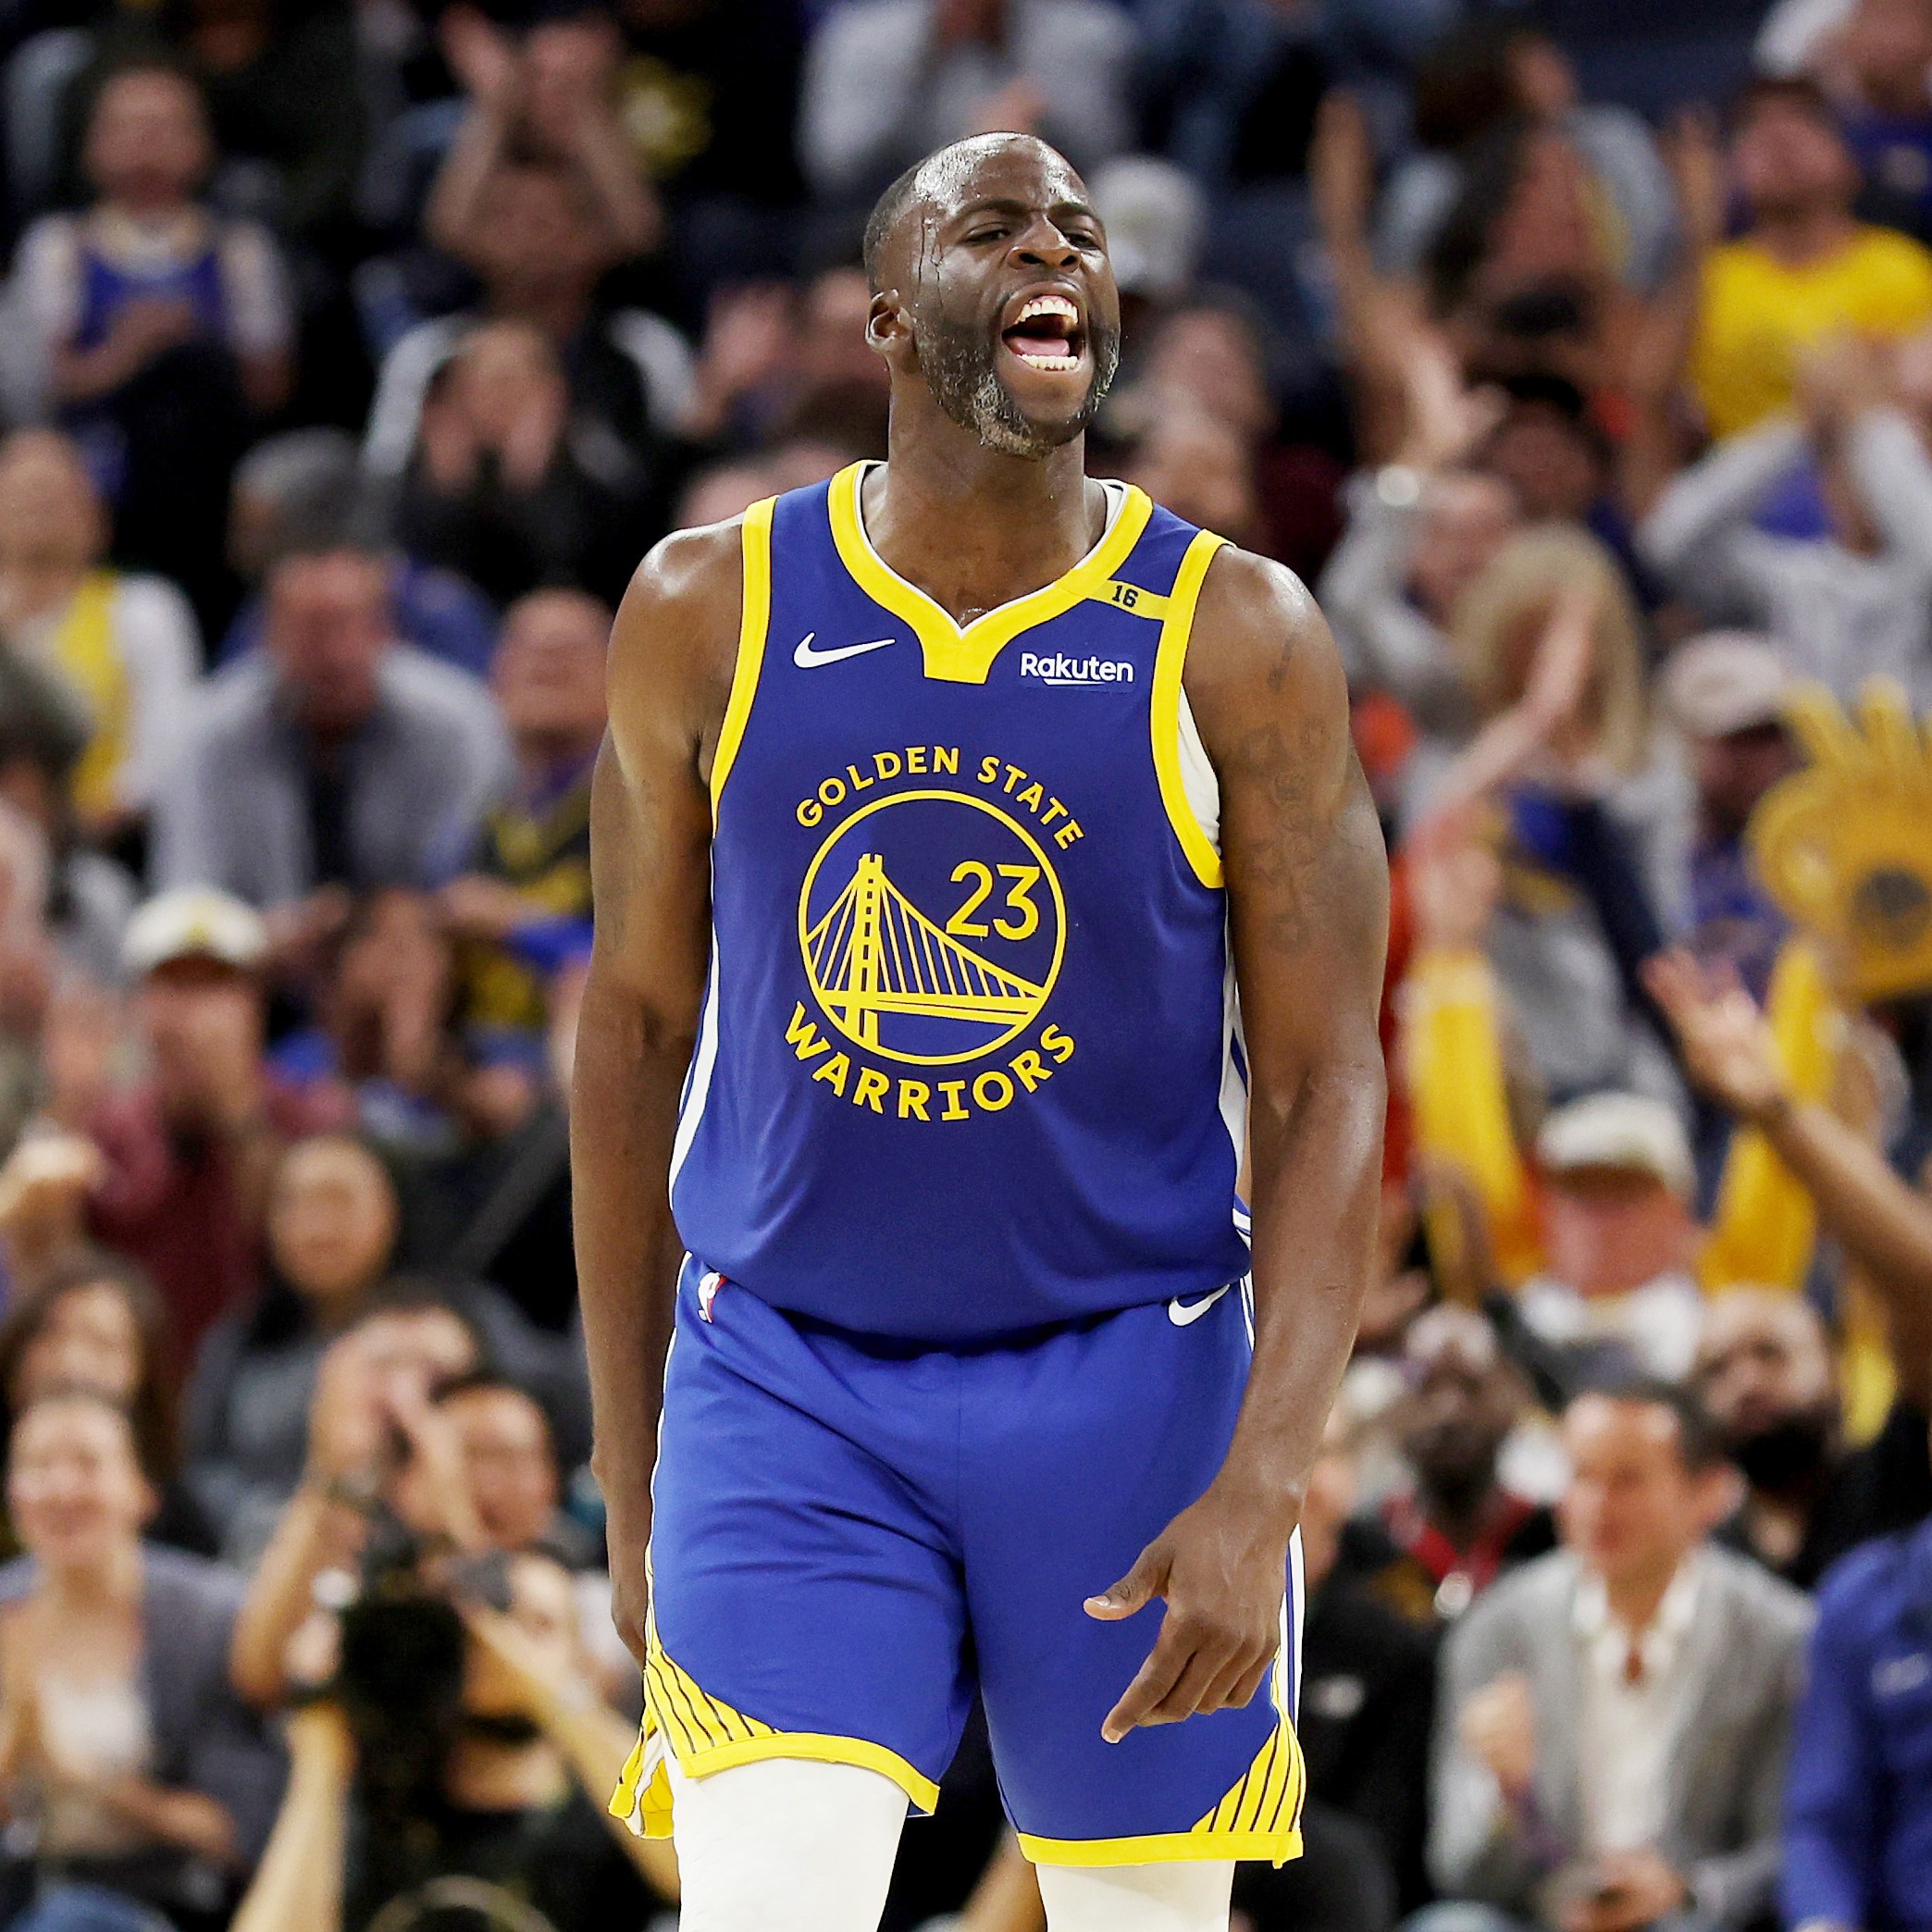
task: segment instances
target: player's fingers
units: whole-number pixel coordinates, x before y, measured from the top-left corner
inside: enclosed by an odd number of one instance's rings
[[[1169,1693],[1187,1666],[1189,1653],[1186,1648],[1173,1638],[1165,1625],[1162,1634],[1127,1690],[1102,1723],[1102,1737],[1108,1743],[1118,1743]]]
[[[1203,1711],[1241,1708],[1250,1702],[1270,1659],[1266,1657],[1258,1659],[1253,1650],[1244,1647],[1232,1655],[1216,1677],[1200,1707]]]
[[[1146,1549],[1125,1577],[1102,1592],[1084,1601],[1086,1614],[1101,1620],[1119,1620],[1133,1616],[1159,1592],[1165,1575],[1166,1556],[1158,1542]]]
[[[1225,1675],[1229,1663],[1235,1660],[1218,1647],[1195,1652],[1173,1688],[1141,1720],[1146,1725],[1178,1723],[1202,1712],[1220,1708],[1213,1695],[1217,1684]]]

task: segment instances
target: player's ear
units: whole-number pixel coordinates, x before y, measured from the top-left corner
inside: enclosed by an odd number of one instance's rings
[[[886,289],[873,296],[869,309],[865,331],[867,342],[874,351],[890,361],[900,344],[910,344],[911,334],[910,322],[898,289]]]

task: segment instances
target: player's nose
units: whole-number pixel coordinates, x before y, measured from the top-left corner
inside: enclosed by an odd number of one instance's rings
[[[1079,261],[1079,251],[1059,229],[1050,219],[1041,217],[1015,237],[1011,258],[1022,266],[1064,271],[1072,268]]]

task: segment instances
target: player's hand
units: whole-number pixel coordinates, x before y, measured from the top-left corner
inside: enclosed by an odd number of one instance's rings
[[[1149,1544],[1122,1580],[1084,1604],[1088,1616],[1110,1621],[1133,1616],[1156,1596],[1167,1605],[1158,1640],[1142,1668],[1101,1725],[1106,1741],[1117,1744],[1136,1726],[1175,1723],[1195,1715],[1246,1705],[1258,1691],[1279,1647],[1287,1560],[1287,1531],[1277,1512],[1257,1507],[1253,1500],[1212,1487]]]
[[[633,1508],[606,1494],[606,1542],[612,1593],[612,1618],[617,1633],[641,1670],[646,1666],[646,1631],[649,1596],[646,1555],[650,1536],[650,1513],[648,1497]]]

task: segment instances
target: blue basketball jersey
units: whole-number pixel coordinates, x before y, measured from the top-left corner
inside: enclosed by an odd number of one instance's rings
[[[701,1025],[673,1152],[673,1206],[684,1242],[702,1264],[781,1309],[863,1333],[935,1343],[974,1341],[1216,1289],[1247,1269],[1234,1195],[1245,1108],[1212,783],[1186,710],[1181,676],[1195,601],[1218,541],[1117,486],[1104,539],[1067,576],[962,626],[877,557],[861,525],[863,466],[754,507],[744,518],[744,611],[737,666],[713,769],[712,950]]]

